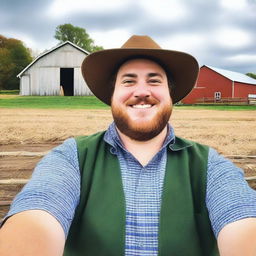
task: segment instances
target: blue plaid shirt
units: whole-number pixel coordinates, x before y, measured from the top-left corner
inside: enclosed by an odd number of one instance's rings
[[[120,163],[121,171],[126,203],[126,238],[125,255],[157,255],[158,251],[158,226],[160,213],[161,199],[167,156],[166,152],[168,143],[174,142],[174,134],[172,128],[168,127],[170,131],[161,149],[146,166],[142,166],[134,156],[125,149],[113,124],[112,124],[106,133],[104,138],[106,142],[112,145],[111,152],[117,156]]]
[[[111,124],[104,137],[105,141],[111,145],[110,152],[118,157],[120,164],[126,203],[126,234],[125,255],[157,255],[158,251],[158,229],[162,190],[167,156],[167,152],[166,145],[173,142],[175,138],[173,130],[169,125],[169,132],[162,148],[152,159],[146,166],[142,166],[124,147],[116,131],[114,124]],[[36,167],[31,179],[19,194],[15,197],[7,217],[19,212],[26,210],[37,209],[45,210],[55,217],[61,224],[67,237],[67,235],[77,206],[79,202],[80,192],[80,173],[78,160],[76,143],[74,139],[68,139],[61,145],[52,150],[49,154],[42,159]],[[210,147],[208,159],[207,182],[206,201],[213,230],[216,236],[225,225],[231,222],[248,217],[256,217],[256,191],[250,188],[244,179],[242,170],[234,166],[233,163],[221,156],[214,150]]]

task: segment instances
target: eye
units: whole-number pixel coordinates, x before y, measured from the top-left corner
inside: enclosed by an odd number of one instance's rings
[[[136,81],[131,79],[127,79],[123,81],[122,80],[122,84],[125,86],[130,86],[134,84],[135,82]]]
[[[150,79],[149,82],[151,84],[156,85],[161,83],[161,80],[159,79]]]

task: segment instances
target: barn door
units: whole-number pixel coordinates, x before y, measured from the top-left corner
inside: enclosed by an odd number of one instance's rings
[[[62,87],[64,92],[64,96],[74,96],[74,68],[60,68],[60,84]]]

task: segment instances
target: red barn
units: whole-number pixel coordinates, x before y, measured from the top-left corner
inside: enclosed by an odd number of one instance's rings
[[[246,75],[236,72],[226,70],[204,65],[200,69],[199,76],[197,82],[195,86],[188,96],[185,97],[181,102],[185,104],[190,104],[202,102],[236,102],[248,101],[248,96],[256,97],[256,80]]]

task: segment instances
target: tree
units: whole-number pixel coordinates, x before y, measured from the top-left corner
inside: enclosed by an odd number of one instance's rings
[[[0,34],[0,89],[19,89],[19,80],[17,76],[32,60],[31,54],[29,49],[25,47],[22,41],[15,39],[11,38],[7,38]]]
[[[90,38],[89,34],[87,33],[85,29],[77,26],[74,26],[71,24],[58,25],[55,31],[55,39],[59,40],[61,42],[69,41],[75,44],[89,52],[93,52],[96,51],[101,50],[104,48],[103,47],[95,45],[94,44],[94,40]]]
[[[246,75],[252,78],[256,79],[256,74],[254,73],[247,73]]]

